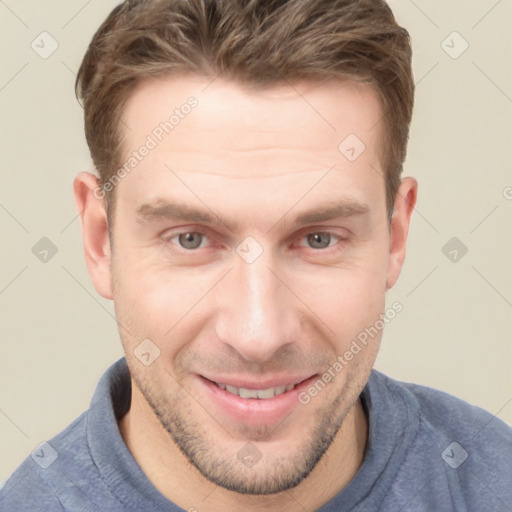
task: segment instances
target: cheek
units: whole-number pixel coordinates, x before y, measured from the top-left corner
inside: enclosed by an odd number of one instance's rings
[[[133,261],[129,259],[118,258],[113,265],[113,273],[115,282],[114,291],[114,299],[119,319],[132,326],[130,334],[132,338],[148,338],[154,340],[159,346],[176,348],[176,333],[186,325],[195,325],[194,315],[200,309],[195,307],[201,299],[207,292],[209,288],[206,278],[202,279],[198,276],[191,276],[186,270],[174,271],[143,260]],[[163,342],[170,339],[174,340],[172,344]]]
[[[348,342],[362,330],[374,323],[384,309],[386,285],[387,255],[381,244],[377,246],[372,244],[365,253],[360,253],[357,258],[353,258],[349,263],[333,267],[318,267],[313,271],[296,273],[294,279],[294,289],[307,305],[335,334],[330,334],[343,342]]]

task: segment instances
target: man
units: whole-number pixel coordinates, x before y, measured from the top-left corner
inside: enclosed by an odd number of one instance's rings
[[[77,92],[84,106],[86,136],[99,177],[82,172],[73,184],[88,268],[98,293],[114,302],[125,357],[113,365],[100,380],[89,410],[41,448],[38,461],[28,456],[0,493],[0,510],[195,511],[495,511],[512,510],[512,430],[488,413],[441,392],[395,381],[373,369],[384,324],[401,309],[399,304],[385,305],[385,292],[396,283],[404,260],[409,225],[418,188],[414,178],[400,178],[414,101],[408,33],[397,25],[387,5],[381,0],[228,0],[131,0],[116,7],[93,38],[77,77]]]

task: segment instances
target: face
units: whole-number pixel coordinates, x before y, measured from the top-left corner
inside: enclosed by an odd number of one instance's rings
[[[177,446],[205,477],[224,488],[250,494],[269,494],[294,487],[312,470],[333,441],[367,381],[378,350],[380,333],[368,342],[341,370],[335,364],[361,332],[382,318],[386,290],[395,283],[402,263],[409,211],[397,212],[396,225],[390,226],[386,210],[384,172],[381,163],[380,103],[372,87],[345,82],[297,83],[252,92],[219,78],[209,84],[205,79],[167,77],[142,83],[129,99],[123,120],[127,127],[123,146],[129,171],[116,187],[115,224],[111,227],[114,240],[109,265],[92,271],[98,291],[113,299],[127,361],[135,385]],[[325,386],[317,383],[330,369],[331,378]],[[177,108],[171,129],[165,123]]]

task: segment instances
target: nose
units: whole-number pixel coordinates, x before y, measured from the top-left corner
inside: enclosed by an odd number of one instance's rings
[[[250,263],[236,256],[233,270],[229,274],[217,287],[215,300],[217,304],[216,333],[219,339],[232,347],[248,362],[262,363],[273,359],[278,351],[283,347],[297,342],[300,331],[300,317],[297,306],[297,300],[283,282],[287,282],[265,250],[258,259]]]

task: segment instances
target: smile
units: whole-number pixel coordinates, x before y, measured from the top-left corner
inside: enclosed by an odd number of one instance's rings
[[[281,422],[300,405],[298,394],[309,385],[319,375],[303,374],[292,375],[275,375],[259,382],[248,377],[212,376],[197,375],[197,384],[200,388],[200,396],[204,398],[209,405],[211,412],[215,417],[227,415],[231,421],[248,426],[275,425]]]
[[[291,384],[274,387],[263,389],[249,389],[241,387],[239,388],[230,385],[214,382],[218,387],[234,395],[247,399],[269,399],[294,389],[295,384]]]

